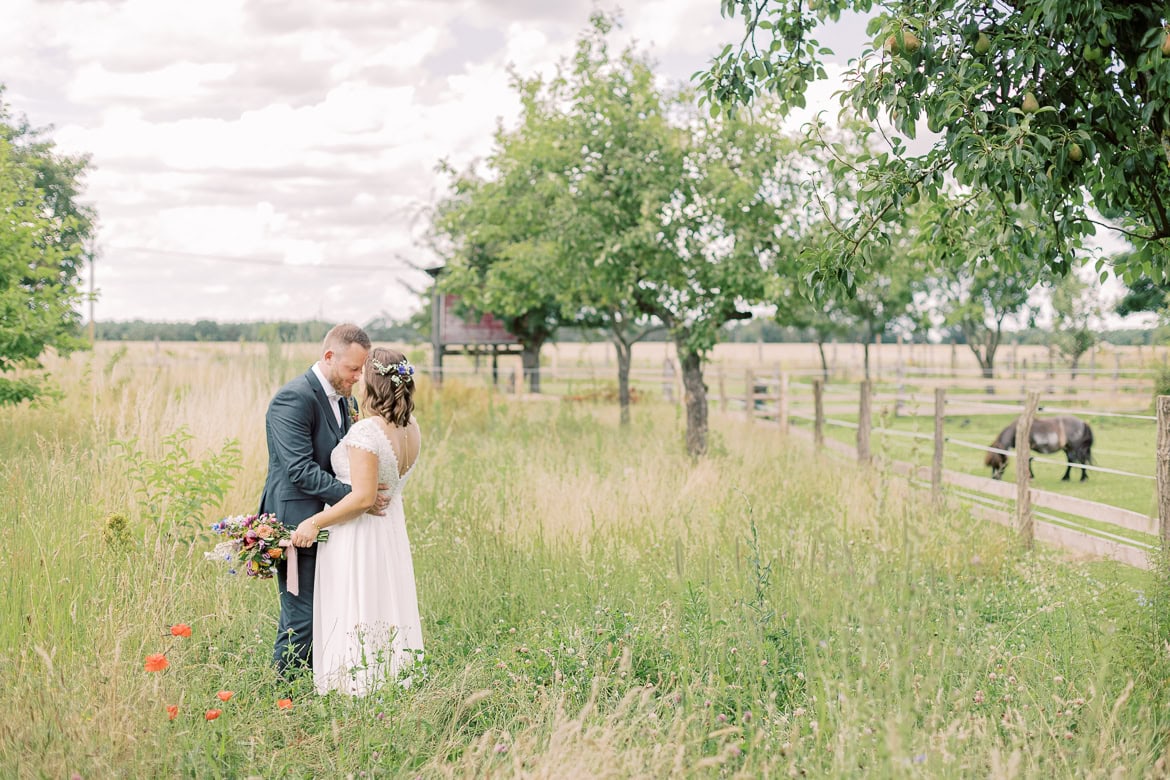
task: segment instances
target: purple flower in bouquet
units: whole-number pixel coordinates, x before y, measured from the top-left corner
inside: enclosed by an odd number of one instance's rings
[[[245,573],[249,576],[266,579],[274,575],[276,564],[286,557],[286,550],[291,544],[291,532],[273,514],[228,516],[211,525],[211,530],[218,535],[226,537],[225,541],[218,543],[213,552],[206,555],[209,560],[236,560],[243,564]],[[320,531],[316,542],[325,542],[328,537],[328,531]]]

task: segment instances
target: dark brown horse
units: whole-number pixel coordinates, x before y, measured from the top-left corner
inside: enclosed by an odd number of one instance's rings
[[[1062,416],[1053,418],[1038,418],[1033,421],[1030,437],[1031,450],[1045,455],[1064,450],[1069,464],[1061,480],[1069,481],[1072,464],[1091,465],[1092,432],[1088,424],[1073,416]],[[1003,430],[990,446],[1002,450],[1015,448],[1018,417]],[[997,452],[987,452],[984,465],[992,467],[992,479],[1000,479],[1006,468],[1007,456]],[[1086,469],[1082,468],[1081,482],[1088,478]],[[1028,474],[1032,475],[1030,462]]]

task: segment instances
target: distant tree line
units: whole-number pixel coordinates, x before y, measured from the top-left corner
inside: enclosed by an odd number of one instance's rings
[[[322,340],[326,332],[336,323],[321,320],[262,322],[219,322],[211,320],[201,320],[194,322],[161,322],[137,319],[123,322],[95,322],[95,338],[104,341],[150,341],[249,342],[314,342]],[[413,321],[394,322],[383,318],[362,325],[373,341],[414,344],[429,338],[429,333],[420,333]]]

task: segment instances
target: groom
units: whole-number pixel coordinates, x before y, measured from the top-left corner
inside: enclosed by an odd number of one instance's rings
[[[259,512],[272,513],[290,530],[328,504],[336,504],[352,489],[335,478],[329,456],[350,426],[351,390],[361,376],[371,345],[368,335],[357,325],[343,324],[333,327],[325,337],[320,359],[306,373],[283,386],[272,399],[265,416],[269,464]],[[282,676],[290,666],[311,667],[313,605],[316,545],[298,549],[298,595],[288,593],[287,566],[283,560],[276,566],[281,607],[278,633],[274,648],[274,663]],[[389,500],[380,492],[373,513],[379,515]]]

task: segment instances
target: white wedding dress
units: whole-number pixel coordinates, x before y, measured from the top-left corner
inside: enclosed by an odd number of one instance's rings
[[[373,452],[378,458],[378,482],[388,485],[391,498],[383,516],[364,514],[352,520],[330,526],[328,540],[318,546],[315,578],[313,636],[313,668],[315,689],[322,694],[335,690],[361,697],[389,680],[409,685],[412,667],[421,661],[423,645],[412,559],[401,494],[412,468],[400,475],[397,456],[379,422],[368,418],[356,422],[330,456],[336,478],[350,485],[349,446]]]

